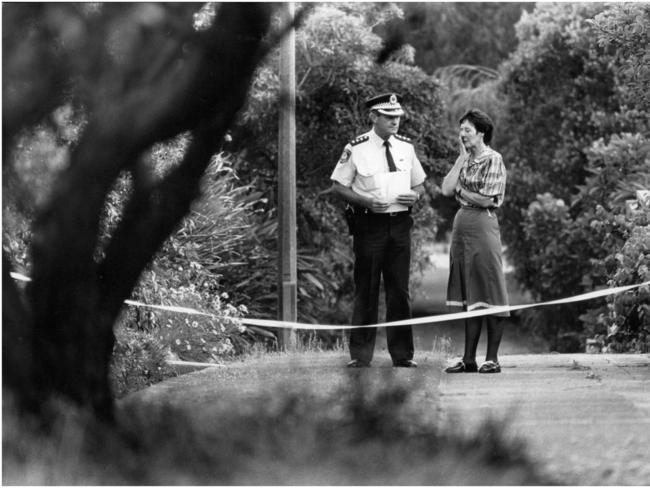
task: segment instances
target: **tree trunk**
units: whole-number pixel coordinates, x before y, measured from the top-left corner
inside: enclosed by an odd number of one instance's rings
[[[143,84],[133,84],[116,99],[97,99],[93,106],[103,108],[91,116],[81,140],[72,153],[69,167],[57,180],[51,199],[35,220],[32,249],[33,267],[28,293],[31,319],[17,307],[3,308],[3,314],[12,336],[17,336],[20,323],[33,324],[26,328],[32,362],[28,371],[31,381],[24,382],[19,371],[14,371],[15,354],[4,357],[12,366],[5,374],[9,385],[28,384],[30,391],[16,390],[23,405],[37,411],[49,397],[59,395],[93,409],[104,418],[112,419],[112,398],[108,377],[114,338],[112,327],[125,299],[129,296],[140,275],[164,241],[179,223],[198,194],[201,177],[244,101],[255,68],[269,47],[261,41],[270,27],[271,5],[263,3],[242,4],[226,3],[220,6],[213,26],[205,32],[195,32],[193,39],[178,39],[182,58],[173,63],[152,59],[151,66],[169,65],[171,70]],[[156,142],[165,140],[188,130],[192,131],[192,143],[179,167],[155,185],[147,185],[135,170],[140,155]],[[100,218],[108,192],[123,169],[136,175],[136,187],[122,219],[106,249],[105,258],[98,262],[95,257],[100,229]],[[18,303],[13,295],[15,289],[5,287],[3,302]],[[112,73],[106,73],[101,82],[110,82]]]
[[[33,391],[30,384],[31,376],[31,368],[33,360],[31,345],[32,332],[31,327],[32,322],[29,316],[29,310],[26,306],[24,298],[15,281],[10,275],[11,265],[9,260],[3,251],[2,292],[2,326],[3,340],[2,345],[3,387],[7,387],[15,391],[20,391],[22,397],[29,397],[33,402]]]

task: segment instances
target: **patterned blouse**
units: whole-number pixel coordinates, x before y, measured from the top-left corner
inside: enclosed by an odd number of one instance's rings
[[[492,197],[495,208],[501,206],[504,200],[506,181],[506,173],[501,154],[492,149],[487,146],[487,150],[478,158],[473,160],[468,153],[467,160],[461,170],[458,181],[456,196],[457,201],[463,206],[467,206],[474,207],[475,205],[461,197],[458,190],[461,188],[488,197]]]

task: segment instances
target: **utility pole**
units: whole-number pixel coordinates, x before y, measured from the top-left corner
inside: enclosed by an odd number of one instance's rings
[[[296,210],[296,166],[295,148],[296,144],[295,129],[295,30],[291,29],[282,42],[280,50],[280,102],[278,156],[279,169],[278,198],[279,237],[278,248],[279,252],[278,283],[279,296],[278,303],[278,320],[295,322],[297,318],[297,273]],[[278,337],[279,347],[285,350],[295,347],[296,338],[293,329],[280,329]],[[282,3],[281,11],[285,22],[292,22],[294,17],[294,3]]]

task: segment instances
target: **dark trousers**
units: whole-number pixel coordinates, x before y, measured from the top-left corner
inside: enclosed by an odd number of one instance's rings
[[[380,281],[383,275],[386,299],[386,322],[408,319],[411,318],[409,283],[411,240],[410,236],[413,220],[408,212],[402,212],[393,216],[368,212],[357,214],[354,236],[355,265],[354,270],[355,292],[354,307],[352,323],[356,325],[377,324]],[[413,339],[411,326],[386,327],[388,350],[394,362],[413,359],[414,351]],[[373,357],[377,327],[357,328],[350,331],[349,344],[351,358],[370,363]]]

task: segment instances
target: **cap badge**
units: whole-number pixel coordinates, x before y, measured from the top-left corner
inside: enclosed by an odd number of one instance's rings
[[[390,103],[393,104],[397,103],[397,98],[395,94],[391,94],[389,100]]]

